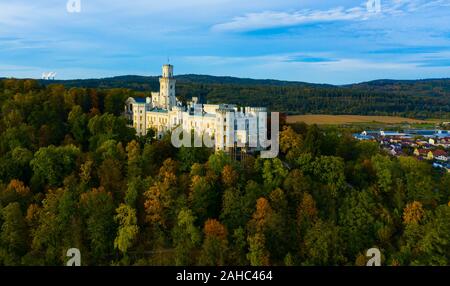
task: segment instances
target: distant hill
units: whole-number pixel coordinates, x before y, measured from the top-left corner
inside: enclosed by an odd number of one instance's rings
[[[450,79],[435,79],[413,80],[379,80],[344,86],[347,87],[366,91],[379,92],[384,92],[400,94],[413,95],[436,96],[450,96]]]
[[[68,87],[106,88],[128,88],[141,91],[148,91],[149,88],[156,89],[159,87],[159,76],[147,76],[125,75],[123,76],[119,76],[107,78],[93,79],[56,80],[38,80],[45,85],[55,83],[61,83]],[[315,84],[303,82],[275,80],[271,79],[261,79],[241,78],[226,76],[215,76],[205,75],[188,74],[175,76],[178,83],[212,84],[226,84],[256,86],[300,86],[331,87],[334,85],[324,84]]]
[[[182,101],[197,95],[204,98],[211,103],[229,102],[243,105],[264,106],[271,109],[292,114],[348,114],[371,115],[395,115],[421,118],[438,117],[450,118],[450,79],[400,80],[377,80],[355,84],[338,86],[325,84],[316,84],[301,82],[273,80],[269,79],[253,79],[217,76],[187,74],[176,76],[177,82],[177,95]],[[115,77],[98,79],[39,81],[42,85],[59,83],[69,88],[74,87],[107,89],[116,88],[124,88],[142,92],[157,91],[159,87],[158,76],[141,76],[127,75]]]

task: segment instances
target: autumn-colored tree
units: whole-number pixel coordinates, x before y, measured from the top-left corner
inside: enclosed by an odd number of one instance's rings
[[[79,176],[82,183],[88,185],[90,182],[92,178],[93,174],[94,164],[93,160],[90,160],[90,159],[81,165],[80,170]]]
[[[315,201],[311,195],[307,193],[305,193],[302,198],[302,200],[299,206],[298,207],[297,213],[297,217],[300,223],[302,223],[302,221],[307,220],[311,222],[314,222],[318,217],[318,212]]]
[[[284,126],[282,131],[280,133],[280,149],[285,155],[286,153],[286,158],[288,161],[292,161],[300,154],[302,147],[303,139],[302,141],[302,136],[298,134],[289,126]]]
[[[408,203],[403,211],[403,222],[406,224],[415,223],[419,223],[422,219],[424,216],[425,212],[421,203],[417,201],[413,201],[415,202]]]
[[[144,194],[145,200],[144,204],[146,217],[146,222],[155,227],[165,229],[167,230],[171,228],[176,218],[176,214],[174,208],[174,206],[178,192],[177,185],[177,179],[176,175],[177,167],[175,163],[172,159],[167,159],[163,164],[163,165],[160,169],[158,177],[156,181]]]
[[[228,165],[225,165],[222,171],[222,181],[226,188],[227,187],[235,187],[239,177],[237,172],[231,165],[227,164]]]
[[[270,229],[273,225],[273,211],[267,199],[263,198],[258,198],[256,205],[256,210],[248,224],[249,233],[248,237],[249,249],[249,253],[246,255],[252,266],[265,266],[269,265],[269,259],[270,255],[267,249],[266,242],[266,236]]]
[[[22,182],[18,180],[13,179],[9,183],[4,190],[0,190],[0,206],[6,206],[10,203],[19,202],[22,210],[25,211],[28,202],[31,196],[31,192],[29,188]]]
[[[297,207],[301,200],[304,192],[306,192],[310,190],[312,183],[310,177],[304,175],[302,171],[298,169],[292,169],[289,173],[284,181],[283,186],[283,190],[285,190],[286,194],[291,206],[295,208]]]
[[[200,265],[213,266],[221,266],[225,265],[225,260],[228,249],[227,231],[224,225],[223,225],[218,221],[214,219],[209,219],[205,222],[204,231],[204,240],[201,253],[200,260]]]
[[[123,173],[122,164],[118,160],[107,158],[109,159],[105,159],[99,167],[97,172],[100,180],[100,185],[107,191],[112,193],[114,198],[116,202],[122,199],[124,194],[123,189],[124,189],[123,184]]]

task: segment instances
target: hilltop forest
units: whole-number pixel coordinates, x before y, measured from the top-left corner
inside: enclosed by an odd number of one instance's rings
[[[157,142],[150,136],[138,138],[121,115],[125,98],[129,96],[144,96],[145,92],[126,89],[67,88],[60,84],[42,85],[37,81],[7,79],[0,82],[0,265],[64,265],[67,260],[66,253],[71,247],[80,249],[84,265],[365,265],[367,248],[377,247],[382,252],[382,265],[450,265],[450,174],[437,172],[427,163],[411,157],[394,158],[382,152],[377,143],[355,141],[351,135],[330,127],[322,128],[300,124],[281,126],[279,158],[265,159],[250,155],[238,161],[223,153],[213,153],[207,148],[173,148],[169,136]],[[297,105],[302,106],[302,99],[293,96]],[[231,88],[230,100],[237,97]],[[285,106],[289,108],[290,100],[286,100]]]
[[[390,115],[417,118],[433,118],[450,119],[450,79],[438,79],[405,81],[397,80],[380,80],[350,85],[340,86],[271,80],[259,80],[228,77],[218,77],[202,75],[177,75],[177,95],[183,102],[196,95],[209,103],[234,103],[247,106],[263,106],[275,111],[283,112],[289,114],[340,114],[363,115]],[[99,88],[103,89],[118,88],[126,88],[137,91],[157,91],[159,87],[158,77],[128,76],[121,76],[112,78],[80,80],[54,81],[68,87]],[[40,81],[45,85],[53,83],[53,81]]]

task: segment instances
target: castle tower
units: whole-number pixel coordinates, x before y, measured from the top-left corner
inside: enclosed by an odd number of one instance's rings
[[[176,104],[175,87],[176,81],[173,76],[173,66],[169,64],[167,64],[162,66],[162,77],[159,79],[160,83],[160,105],[164,108],[168,110],[171,110]]]

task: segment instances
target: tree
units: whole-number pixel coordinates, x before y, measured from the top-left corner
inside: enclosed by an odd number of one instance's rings
[[[238,174],[234,168],[230,165],[225,165],[222,171],[222,181],[226,188],[227,187],[234,187],[236,184],[238,180]]]
[[[3,222],[0,234],[0,264],[7,266],[21,265],[21,258],[27,251],[28,246],[27,241],[28,235],[27,228],[19,203],[11,203],[1,210]]]
[[[260,233],[255,234],[248,237],[249,251],[247,255],[247,259],[250,261],[250,265],[253,266],[270,266],[269,257],[270,255],[267,250],[265,246],[265,238],[264,234]]]
[[[228,229],[232,230],[237,228],[240,226],[244,226],[250,217],[251,212],[247,212],[244,204],[243,197],[240,190],[236,188],[228,188],[224,193],[222,199],[222,210],[220,216],[221,219]]]
[[[302,136],[298,134],[289,126],[284,126],[282,131],[280,134],[280,149],[285,155],[286,153],[286,158],[287,160],[292,161],[300,154],[302,147],[303,142],[302,137]]]
[[[191,253],[196,246],[200,243],[201,238],[200,233],[196,227],[195,228],[194,222],[196,219],[191,210],[184,208],[178,213],[177,222],[173,230],[173,234],[175,250],[175,262],[176,266],[191,265],[193,262]]]
[[[70,129],[73,136],[76,141],[83,146],[85,143],[88,136],[88,129],[87,127],[88,123],[88,119],[87,115],[83,113],[82,107],[78,105],[74,105],[76,106],[73,106],[71,111],[68,116],[68,122],[70,126]]]
[[[20,205],[22,210],[25,210],[31,196],[31,192],[29,188],[22,182],[18,180],[13,179],[4,189],[0,189],[0,210],[2,206],[6,206],[11,203],[18,202]]]
[[[420,202],[414,201],[414,202],[407,204],[404,210],[403,215],[403,222],[406,224],[415,223],[419,223],[423,217],[425,213],[422,205]]]
[[[213,174],[209,174],[205,176],[194,176],[191,181],[189,196],[190,205],[196,216],[199,224],[203,224],[204,221],[209,218],[213,218],[217,217],[220,209],[220,194],[215,186],[215,182],[217,177]]]
[[[80,249],[82,248],[81,235],[81,227],[78,213],[77,202],[73,193],[65,189],[60,188],[56,190],[50,190],[46,195],[42,203],[43,205],[35,215],[37,222],[36,228],[32,229],[31,237],[33,237],[32,244],[32,250],[37,253],[44,252],[44,263],[48,265],[61,265],[66,258],[65,253],[67,249],[75,247]]]
[[[283,183],[283,190],[285,190],[286,195],[290,203],[290,207],[295,208],[291,211],[295,211],[302,198],[304,193],[310,190],[312,184],[311,180],[309,176],[305,176],[301,170],[297,169],[294,169],[289,172]]]
[[[71,173],[75,168],[76,164],[76,160],[80,153],[79,149],[72,145],[64,146],[58,147],[52,146],[41,148],[34,154],[34,158],[30,162],[33,172],[34,182],[38,182],[46,184],[52,187],[61,186],[63,178]]]
[[[135,130],[127,126],[127,121],[125,117],[117,117],[112,114],[106,113],[102,115],[96,115],[89,120],[88,124],[88,128],[91,135],[89,142],[90,146],[90,150],[96,150],[100,146],[106,141],[111,139],[116,140],[125,144],[132,140],[135,136]]]
[[[339,214],[339,224],[342,228],[342,236],[347,245],[348,257],[355,257],[361,250],[370,248],[375,242],[376,235],[374,227],[376,220],[374,216],[376,212],[374,208],[375,202],[368,191],[358,191],[354,190],[346,195],[338,212]]]
[[[235,229],[232,235],[232,243],[230,249],[230,261],[232,261],[233,265],[238,266],[243,266],[248,265],[247,255],[246,255],[248,245],[247,244],[245,231],[243,227],[238,227],[240,228]]]
[[[200,260],[200,265],[213,266],[221,266],[225,265],[225,261],[228,248],[227,231],[224,225],[223,225],[218,221],[214,219],[209,219],[205,222],[204,231],[204,240],[201,253]]]
[[[167,159],[161,168],[156,182],[144,193],[145,201],[144,205],[146,216],[146,222],[155,227],[166,229],[170,229],[174,222],[176,215],[174,208],[174,206],[178,192],[177,187],[177,179],[176,175],[177,169],[176,163],[171,159]]]
[[[80,198],[81,209],[85,222],[85,227],[87,236],[89,243],[89,253],[92,257],[92,262],[96,265],[107,262],[107,257],[112,251],[114,244],[114,232],[115,228],[114,219],[114,206],[111,194],[106,192],[103,188],[98,189],[93,189],[89,192],[82,194]]]
[[[316,124],[309,126],[305,139],[303,143],[303,150],[301,150],[305,153],[309,153],[314,157],[319,156],[321,153],[321,146],[323,141],[323,136],[322,132]]]
[[[378,186],[381,191],[385,192],[389,192],[393,190],[394,179],[394,175],[395,163],[392,162],[389,157],[383,156],[377,153],[372,159],[372,164],[374,169],[376,173]]]
[[[446,205],[441,205],[436,208],[433,216],[430,220],[424,227],[424,234],[422,238],[418,243],[419,255],[418,259],[413,263],[420,265],[433,265],[442,266],[449,265],[450,261],[450,207]]]
[[[121,204],[116,210],[116,215],[114,218],[118,226],[117,234],[114,243],[114,248],[117,249],[125,255],[126,255],[128,251],[134,244],[137,238],[139,232],[139,228],[137,224],[136,210],[129,206],[125,204]]]
[[[414,158],[410,157],[400,157],[399,160],[400,166],[404,173],[403,177],[406,188],[406,196],[409,201],[418,201],[422,202],[427,205],[435,205],[439,199],[439,195],[434,190],[436,185],[435,181],[432,176],[432,170],[430,165],[419,161]]]
[[[313,165],[314,171],[313,170],[314,175],[317,179],[328,187],[333,197],[337,196],[338,192],[344,189],[346,184],[345,175],[345,165],[343,159],[339,157],[331,156],[320,156],[314,161]]]
[[[177,155],[176,156],[177,159],[180,163],[180,170],[183,171],[188,171],[190,170],[192,165],[196,163],[205,163],[208,159],[211,154],[211,152],[210,148],[204,147],[196,147],[194,148],[182,146],[178,151]]]
[[[247,254],[247,258],[252,266],[268,266],[270,254],[267,249],[266,242],[266,237],[270,230],[273,225],[273,211],[267,199],[263,198],[258,198],[256,205],[256,210],[248,224],[249,233],[248,237],[249,249],[249,253]]]
[[[159,169],[164,161],[170,158],[175,158],[176,148],[172,145],[171,140],[169,136],[166,136],[161,139],[163,140],[158,140],[151,144],[145,144],[142,156],[143,163],[143,172],[146,174],[157,174]]]
[[[113,194],[115,200],[118,201],[123,198],[124,192],[123,193],[124,185],[123,187],[122,165],[118,160],[114,159],[106,158],[98,168],[98,175],[100,180],[100,184],[104,189]]]
[[[263,173],[262,175],[266,186],[270,191],[280,186],[284,180],[288,173],[287,169],[284,167],[282,162],[279,158],[276,158],[272,159],[264,160],[263,167]]]
[[[219,175],[222,171],[225,166],[231,164],[231,157],[221,151],[220,151],[211,155],[208,160],[207,164],[210,169],[213,170],[216,175]]]
[[[129,178],[135,177],[139,177],[142,173],[141,168],[141,164],[140,147],[138,142],[134,140],[129,142],[126,148],[127,153],[128,157],[128,166],[127,173]]]
[[[304,265],[313,265],[317,266],[332,265],[342,265],[345,261],[342,251],[342,244],[339,228],[331,222],[325,222],[318,219],[311,229],[307,232],[303,247],[303,253]]]

